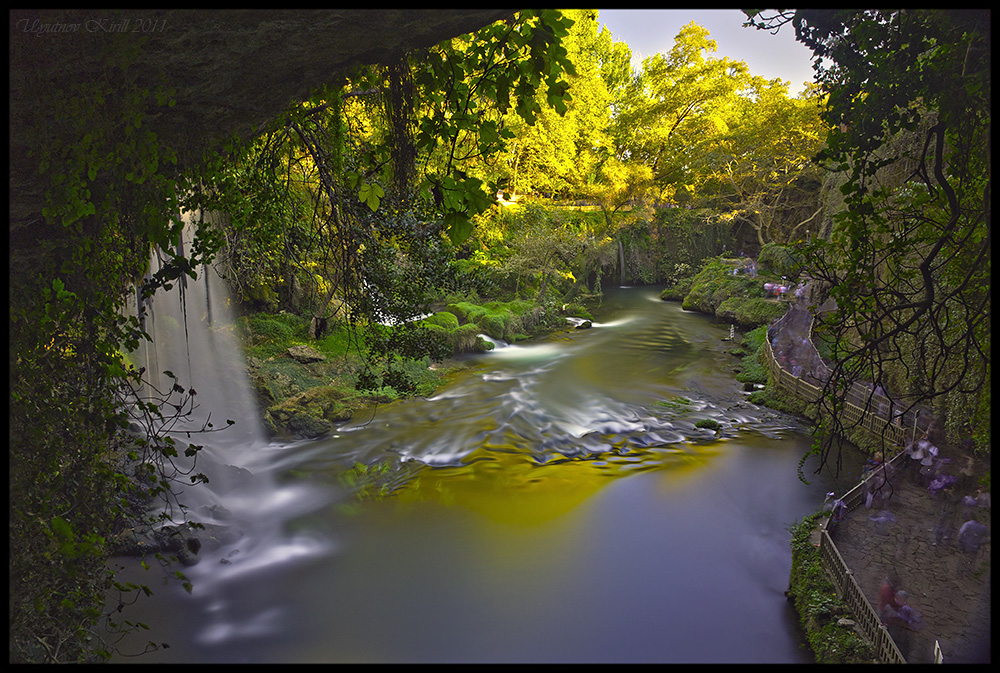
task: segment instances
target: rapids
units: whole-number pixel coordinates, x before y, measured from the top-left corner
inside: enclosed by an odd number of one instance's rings
[[[729,327],[660,300],[654,288],[624,288],[609,292],[590,329],[568,329],[521,345],[498,344],[493,352],[468,357],[468,368],[432,398],[406,400],[362,413],[326,439],[288,444],[253,442],[226,456],[255,476],[229,492],[212,494],[231,516],[223,522],[245,532],[240,541],[202,552],[200,564],[182,569],[194,586],[189,594],[158,568],[143,572],[134,560],[116,559],[121,579],[149,584],[155,595],[127,609],[124,616],[152,627],[121,646],[126,654],[150,639],[171,647],[140,657],[139,662],[809,662],[794,612],[784,596],[790,568],[789,526],[821,506],[825,492],[853,485],[857,474],[814,475],[806,462],[807,485],[798,479],[796,467],[812,441],[795,419],[748,403],[732,372],[739,362],[726,350]],[[340,475],[358,463],[380,476],[366,499],[356,500]],[[695,426],[702,418],[718,421],[718,431]]]

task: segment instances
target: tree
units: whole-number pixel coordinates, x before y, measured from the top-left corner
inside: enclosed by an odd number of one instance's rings
[[[512,133],[503,124],[509,111],[531,126],[543,109],[537,95],[544,94],[544,104],[563,115],[571,98],[565,75],[575,73],[562,41],[573,23],[554,9],[537,12],[521,11],[516,20],[495,23],[471,36],[460,37],[427,50],[413,72],[414,96],[420,103],[413,136],[416,150],[423,157],[416,192],[424,201],[427,212],[440,219],[454,245],[464,242],[472,232],[472,217],[489,209],[500,184],[487,185],[485,177],[475,175],[475,164],[503,150]]]
[[[596,15],[593,10],[564,10],[564,18],[573,22],[562,41],[574,71],[566,76],[569,97],[564,111],[544,104],[543,91],[536,95],[541,111],[532,124],[510,111],[505,117],[504,126],[512,135],[509,151],[497,155],[494,169],[490,171],[508,192],[517,194],[534,193],[567,196],[573,196],[592,172],[597,159],[595,154],[608,144],[604,133],[610,121],[610,94],[601,75],[600,57],[607,45],[597,29]],[[606,28],[602,36],[607,37]]]
[[[787,96],[787,83],[777,80],[768,82],[755,77],[752,85],[734,105],[727,131],[704,147],[704,157],[695,173],[705,172],[698,181],[700,193],[722,211],[721,221],[747,224],[754,230],[759,248],[770,242],[790,243],[803,226],[817,216],[819,171],[813,160],[825,140],[826,132],[819,115],[821,100],[815,97],[792,99]],[[779,227],[782,215],[804,210],[810,213],[791,226]]]
[[[491,207],[496,190],[483,168],[504,146],[511,133],[505,126],[508,113],[532,125],[552,106],[561,115],[569,98],[563,76],[573,68],[561,43],[570,22],[554,11],[529,12],[411,54],[397,63],[364,67],[290,111],[271,128],[252,169],[267,171],[266,184],[281,183],[285,193],[267,197],[295,217],[284,217],[283,235],[302,232],[296,252],[285,248],[305,277],[315,276],[316,300],[314,325],[321,325],[334,294],[350,307],[352,321],[406,321],[421,312],[442,269],[445,252],[442,233],[457,247],[471,235],[473,217]],[[383,263],[386,255],[397,262],[389,266]],[[267,223],[246,221],[253,228]]]
[[[931,407],[950,442],[971,441],[980,451],[989,449],[989,374],[991,163],[989,10],[924,10],[795,10],[766,16],[758,10],[746,10],[750,24],[773,31],[790,22],[798,39],[813,50],[818,81],[829,97],[824,117],[833,128],[821,158],[829,168],[843,173],[844,210],[836,215],[831,239],[818,242],[807,251],[810,273],[827,284],[838,308],[836,321],[827,321],[835,347],[833,373],[826,385],[823,406],[837,424],[848,384],[859,379],[883,384],[901,410]],[[816,449],[825,464],[833,442],[825,439]]]
[[[559,220],[546,217],[532,226],[523,227],[512,236],[511,244],[512,254],[504,261],[503,272],[516,276],[518,288],[522,276],[538,276],[539,282],[535,303],[544,303],[552,277],[557,276],[576,282],[572,273],[565,268],[567,262],[571,261],[583,243],[583,237],[565,226]]]
[[[670,200],[691,198],[693,190],[690,179],[690,167],[696,162],[705,143],[728,129],[727,117],[738,95],[751,80],[745,62],[710,56],[718,48],[706,29],[693,22],[683,27],[676,37],[674,45],[668,54],[658,54],[645,59],[638,80],[641,91],[618,117],[613,133],[621,155],[648,165],[661,195]]]
[[[605,218],[605,233],[612,236],[615,232],[614,216],[624,207],[637,205],[652,184],[652,169],[648,166],[634,161],[622,162],[614,156],[608,156],[599,165],[591,182],[585,186],[583,193],[599,205]]]

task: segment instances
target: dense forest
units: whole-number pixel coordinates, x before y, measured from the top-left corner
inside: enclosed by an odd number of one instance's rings
[[[289,334],[318,351],[352,358],[320,404],[331,420],[373,400],[426,393],[441,381],[433,366],[463,351],[490,347],[479,335],[513,341],[588,311],[610,284],[688,286],[700,270],[717,258],[771,259],[778,273],[814,281],[837,306],[836,318],[823,322],[834,370],[823,400],[835,420],[846,382],[879,381],[910,405],[933,409],[942,441],[990,451],[990,13],[943,10],[849,10],[747,11],[747,30],[790,30],[815,53],[816,81],[793,98],[786,82],[755,77],[743,62],[716,57],[716,41],[696,22],[682,27],[670,51],[649,57],[633,70],[630,49],[600,25],[597,10],[528,11],[389,63],[361,67],[294,105],[251,138],[236,139],[178,175],[174,151],[142,128],[146,118],[172,111],[171,91],[131,90],[126,50],[110,52],[107,77],[84,91],[45,90],[46,104],[60,107],[79,142],[51,147],[39,133],[35,161],[47,198],[30,256],[12,257],[10,272],[10,660],[83,661],[106,659],[112,646],[95,635],[109,589],[138,595],[148,588],[119,584],[106,566],[110,542],[150,498],[171,491],[166,465],[179,447],[156,426],[183,410],[194,394],[181,379],[156,399],[138,398],[147,374],[131,356],[148,337],[141,314],[125,308],[205,272],[221,274],[232,292],[251,367],[258,367]],[[285,395],[265,378],[257,389],[270,431],[295,433]],[[816,446],[824,457],[836,449],[832,432]],[[180,246],[186,226],[197,234]]]

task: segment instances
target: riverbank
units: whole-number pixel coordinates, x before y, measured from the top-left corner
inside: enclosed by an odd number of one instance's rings
[[[989,535],[989,507],[979,512],[961,503],[975,501],[977,491],[989,498],[990,470],[988,456],[975,456],[961,448],[941,443],[938,476],[947,474],[953,485],[929,492],[930,476],[918,485],[895,474],[890,480],[880,509],[870,511],[860,507],[838,525],[834,539],[839,552],[873,607],[880,604],[879,590],[889,576],[901,579],[925,617],[918,627],[889,618],[888,628],[908,663],[932,663],[938,650],[949,663],[985,663],[989,661],[989,544],[970,550],[961,548],[959,533],[965,521],[958,516],[964,505],[964,518],[974,517]],[[841,601],[820,560],[813,531],[829,513],[817,512],[792,528],[793,565],[787,597],[793,601],[809,646],[819,663],[873,663],[875,652],[858,629],[852,611]],[[811,339],[809,313],[800,305],[792,307],[781,334],[775,336],[775,352],[807,373],[820,371],[816,349],[798,346]],[[751,395],[751,401],[795,413],[816,423],[809,406],[769,384]],[[763,340],[754,329],[746,334],[734,354],[742,357],[751,378]],[[847,439],[871,456],[883,445],[860,428],[850,432]],[[767,384],[767,372],[760,373],[756,385]]]
[[[408,329],[392,332],[381,325],[349,325],[338,321],[320,338],[310,339],[307,319],[290,313],[254,313],[239,319],[238,328],[246,356],[247,368],[266,432],[270,437],[312,439],[325,435],[363,409],[409,397],[430,396],[465,366],[461,355],[491,350],[496,339],[506,342],[524,341],[567,325],[567,317],[586,317],[590,314],[580,305],[568,305],[556,310],[522,300],[481,303],[458,301],[438,304],[436,312],[413,323]],[[409,356],[385,357],[389,339],[398,350],[408,351]]]
[[[751,403],[796,415],[808,426],[812,425],[805,405],[778,390],[769,380],[768,372],[761,359],[768,326],[785,315],[790,304],[766,291],[764,286],[787,281],[773,272],[761,274],[754,260],[719,258],[711,261],[691,278],[664,290],[660,298],[669,301],[680,301],[683,308],[707,314],[740,327],[742,332],[732,330],[730,354],[739,360],[732,370],[736,379],[743,384]],[[820,563],[819,553],[813,540],[813,531],[826,513],[819,511],[800,521],[790,529],[792,564],[786,598],[794,605],[805,640],[817,663],[876,663],[874,651],[856,628],[849,608],[838,599],[832,583]]]

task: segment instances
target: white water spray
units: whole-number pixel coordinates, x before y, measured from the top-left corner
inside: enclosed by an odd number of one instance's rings
[[[209,476],[209,484],[187,489],[184,499],[186,505],[209,507],[252,467],[255,450],[267,444],[235,331],[235,318],[225,283],[214,265],[201,265],[197,270],[197,278],[182,276],[172,283],[171,289],[159,291],[150,299],[143,302],[137,315],[153,342],[144,342],[130,356],[137,367],[144,367],[142,397],[159,404],[167,422],[152,429],[179,442],[204,446],[197,459],[196,470]],[[189,213],[184,216],[186,224],[176,251],[183,255],[190,247],[198,227],[199,214]],[[165,254],[158,250],[151,258],[150,275],[162,269]],[[178,415],[173,405],[183,406]]]

